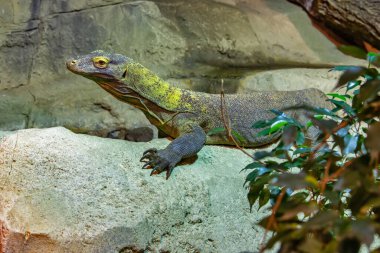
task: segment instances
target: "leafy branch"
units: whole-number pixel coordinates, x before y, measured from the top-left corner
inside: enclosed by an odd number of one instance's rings
[[[378,62],[380,54],[369,53],[367,58],[369,62],[368,67],[348,66],[339,66],[332,70],[343,72],[337,83],[336,89],[346,88],[344,93],[330,93],[328,100],[336,107],[332,110],[321,108],[301,108],[310,112],[310,120],[305,126],[282,112],[274,111],[274,119],[255,122],[252,127],[262,130],[257,134],[263,136],[282,131],[282,137],[278,144],[269,152],[258,151],[254,155],[255,160],[243,169],[252,171],[247,175],[245,184],[248,188],[248,200],[251,208],[258,201],[258,208],[267,207],[271,209],[271,214],[259,223],[266,229],[264,238],[265,244],[260,251],[271,248],[277,242],[281,243],[280,252],[357,252],[362,244],[368,247],[372,244],[375,234],[380,235],[380,186],[378,177],[380,156],[380,76],[377,69],[371,67],[371,62]],[[318,127],[321,133],[316,142],[308,143],[305,137],[310,127]],[[274,231],[273,236],[266,242],[267,231]],[[379,248],[372,252],[380,252]]]

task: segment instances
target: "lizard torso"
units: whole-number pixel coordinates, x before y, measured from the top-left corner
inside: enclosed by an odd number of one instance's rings
[[[231,129],[239,133],[246,141],[245,146],[250,147],[254,147],[264,145],[274,141],[278,138],[279,134],[275,134],[268,136],[256,136],[259,130],[251,127],[254,122],[260,120],[273,118],[274,114],[269,111],[273,109],[281,110],[303,104],[314,104],[320,106],[328,106],[324,93],[316,89],[309,89],[294,91],[258,91],[247,94],[228,94],[224,95],[225,113],[225,118],[222,117],[222,97],[218,94],[211,94],[192,91],[175,87],[164,81],[149,70],[138,64],[134,64],[126,68],[126,75],[130,75],[131,83],[130,81],[128,91],[124,95],[113,82],[117,83],[126,90],[123,80],[108,81],[108,83],[99,83],[101,87],[109,92],[121,101],[129,103],[142,110],[151,123],[168,135],[174,138],[178,137],[183,129],[190,123],[200,125],[206,133],[214,128],[224,127],[227,120],[229,121]],[[206,144],[214,144],[235,145],[226,135],[217,134],[215,135],[207,136]],[[140,99],[130,99],[131,95]],[[294,112],[288,112],[293,116]]]

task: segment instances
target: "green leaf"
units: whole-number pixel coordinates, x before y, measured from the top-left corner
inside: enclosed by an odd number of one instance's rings
[[[330,96],[334,98],[337,98],[341,100],[346,101],[347,98],[351,98],[350,97],[349,95],[344,95],[336,93],[327,93],[326,95]]]
[[[268,202],[270,198],[270,192],[268,188],[262,188],[264,189],[260,192],[259,201],[259,209],[267,203],[268,203]]]
[[[258,133],[257,136],[265,136],[270,135],[271,131],[270,130],[272,129],[269,128],[267,128],[263,130]]]
[[[264,183],[251,183],[250,185],[250,189],[247,195],[248,200],[249,202],[250,208],[250,212],[252,212],[252,207],[256,201],[259,196],[259,192],[263,189],[264,185]]]
[[[265,162],[267,167],[270,168],[272,168],[274,166],[278,166],[279,165],[278,161],[272,160],[266,160]]]
[[[255,181],[258,175],[258,170],[254,169],[256,170],[251,171],[246,177],[246,181],[244,183],[244,187],[248,182],[250,183]]]
[[[275,122],[271,125],[270,130],[269,134],[270,132],[270,134],[278,131],[284,126],[288,124],[288,121],[284,120],[279,120]]]
[[[242,169],[242,171],[250,169],[256,169],[254,168],[264,167],[264,165],[262,163],[258,162],[255,162],[251,163],[244,167],[246,168]]]
[[[247,175],[246,180],[244,184],[244,185],[248,182],[252,183],[253,182],[259,177],[269,173],[273,170],[265,167],[259,167],[261,168],[256,168],[251,172]]]
[[[367,61],[370,63],[374,63],[380,58],[380,54],[379,53],[369,52],[367,55]]]
[[[331,69],[330,71],[345,71],[350,69],[354,66],[350,65],[340,65],[342,66],[337,66]]]
[[[305,141],[305,137],[303,132],[299,131],[297,134],[296,140],[296,144],[299,145],[303,145]]]
[[[347,91],[353,89],[361,84],[361,81],[351,81],[347,83]]]
[[[309,129],[312,125],[313,127],[313,122],[312,121],[308,121],[306,124],[306,129]]]
[[[252,128],[258,129],[270,126],[275,120],[276,119],[272,119],[270,120],[260,120],[255,122],[252,126]]]
[[[345,111],[348,115],[353,116],[355,116],[355,113],[352,107],[343,101],[339,101],[331,99],[329,99],[327,100],[331,102],[339,108]]]
[[[333,117],[337,117],[337,115],[330,110],[326,108],[317,107],[316,109],[315,107],[313,111],[320,115],[325,115]]]
[[[304,163],[304,158],[298,157],[291,162],[287,161],[288,162],[283,163],[283,166],[288,170],[292,168],[297,168],[301,167]]]
[[[223,127],[217,127],[212,129],[206,134],[210,136],[213,135],[219,134],[221,133],[225,133],[226,131],[227,130]]]
[[[256,151],[254,154],[254,158],[255,160],[259,160],[272,155],[272,152],[270,152],[263,150],[265,151]]]

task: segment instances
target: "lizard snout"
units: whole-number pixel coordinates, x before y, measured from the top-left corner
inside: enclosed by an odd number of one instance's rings
[[[66,66],[68,70],[76,72],[74,71],[78,71],[78,64],[77,66],[78,62],[78,61],[74,59],[69,59],[71,60],[66,61]]]
[[[71,66],[75,66],[77,64],[77,60],[71,59],[67,61],[66,64],[67,67]]]

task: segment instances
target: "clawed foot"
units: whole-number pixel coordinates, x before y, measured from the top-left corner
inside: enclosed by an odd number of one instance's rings
[[[155,149],[156,148],[152,148],[145,151],[140,161],[145,163],[142,168],[145,169],[152,169],[152,171],[150,175],[159,174],[164,171],[166,170],[166,178],[167,180],[170,176],[177,162],[173,162],[169,161],[170,157],[165,156],[164,151]]]

